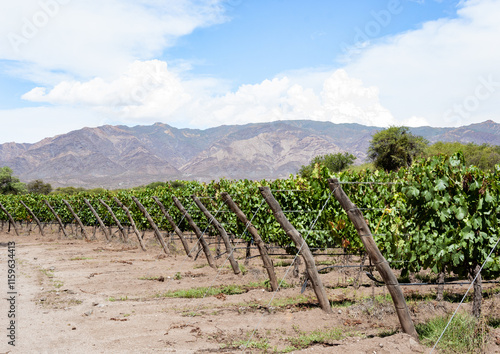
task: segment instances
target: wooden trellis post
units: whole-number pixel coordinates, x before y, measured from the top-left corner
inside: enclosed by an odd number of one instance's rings
[[[260,192],[271,209],[276,219],[286,233],[293,241],[300,250],[300,252],[304,259],[308,276],[311,281],[312,286],[317,297],[321,308],[327,313],[331,313],[333,312],[315,264],[314,258],[307,244],[300,234],[287,219],[282,210],[279,204],[273,196],[269,187],[259,187]]]
[[[203,212],[208,221],[212,223],[222,238],[226,248],[226,250],[229,256],[229,260],[232,267],[234,273],[237,275],[241,273],[238,263],[234,258],[233,253],[233,249],[226,231],[222,225],[212,215],[198,198],[193,194],[191,197],[200,210]]]
[[[81,229],[81,231],[85,238],[86,239],[88,240],[88,236],[85,229],[83,224],[81,220],[77,214],[76,214],[71,206],[67,201],[63,199],[63,203],[67,206],[68,209],[79,225]]]
[[[152,197],[160,208],[162,212],[165,216],[176,234],[177,234],[180,239],[187,256],[192,258],[192,256],[190,252],[189,246],[182,232],[175,223],[172,217],[165,208],[163,204],[161,202],[158,197],[154,196]]]
[[[143,241],[139,231],[132,217],[128,208],[116,197],[112,198],[118,206],[122,208],[126,214],[133,229],[134,233],[135,233],[142,250],[146,252],[146,248]]]
[[[47,206],[51,212],[55,217],[65,237],[67,237],[67,235],[63,224],[60,218],[53,208],[47,200],[44,200],[44,202]]]
[[[29,207],[22,201],[19,202],[25,207],[25,208],[29,213],[35,221],[37,224],[40,230],[41,235],[44,236],[44,234],[42,226],[38,218],[37,217]]]
[[[119,230],[122,235],[123,241],[126,242],[128,241],[127,235],[125,231],[125,230],[109,205],[104,202],[104,200],[100,199],[99,198],[99,202],[106,208],[108,212],[112,217]]]
[[[361,211],[348,197],[342,189],[337,178],[328,179],[330,190],[346,212],[349,218],[355,227],[368,254],[384,281],[393,300],[400,323],[404,332],[412,336],[418,341],[419,339],[405,301],[403,293],[395,276],[392,272],[388,263],[378,248],[373,238],[370,230]]]
[[[173,201],[176,206],[185,217],[191,227],[197,236],[197,237],[201,244],[207,260],[210,267],[216,269],[215,261],[211,253],[208,245],[201,231],[189,214],[183,206],[181,202],[174,196],[172,196]]]
[[[170,252],[161,234],[161,233],[156,224],[148,212],[145,208],[135,196],[131,196],[133,200],[144,215],[153,229],[156,236],[161,245],[162,245],[163,249],[166,254],[170,254]]]
[[[252,236],[255,243],[259,251],[265,268],[268,274],[271,287],[272,291],[276,291],[278,288],[278,283],[274,268],[272,261],[269,256],[267,250],[263,241],[258,231],[253,224],[249,221],[247,217],[239,207],[232,199],[230,195],[226,192],[221,193],[221,197],[228,206],[236,215],[240,221],[244,224],[246,228]]]
[[[11,215],[2,204],[1,202],[0,204],[0,209],[6,214],[9,219],[10,223],[13,225],[16,235],[19,236],[19,233],[17,227],[13,218]]]
[[[85,204],[88,206],[92,213],[96,218],[108,242],[112,241],[111,240],[110,236],[106,227],[102,220],[98,214],[89,201],[90,200],[84,199]]]

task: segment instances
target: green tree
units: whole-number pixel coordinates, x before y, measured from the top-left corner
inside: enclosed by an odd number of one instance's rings
[[[20,182],[19,177],[12,176],[13,170],[6,166],[1,168],[0,169],[0,194],[21,194],[26,192],[26,187],[24,183]]]
[[[83,187],[78,187],[76,188],[71,186],[69,187],[59,187],[52,193],[55,194],[73,195],[75,194],[86,191]]]
[[[436,156],[442,154],[450,156],[458,152],[462,152],[467,166],[473,165],[484,171],[493,170],[495,165],[500,163],[500,146],[497,146],[486,144],[479,145],[474,143],[463,144],[459,142],[438,142],[427,147],[424,154],[427,157]]]
[[[315,165],[318,164],[322,165],[326,167],[332,172],[339,172],[351,166],[356,158],[355,156],[347,152],[343,153],[321,155],[314,157],[308,165],[304,165],[300,168],[298,173],[302,177],[310,177]]]
[[[390,171],[395,171],[402,167],[409,167],[417,156],[422,154],[429,141],[422,137],[411,134],[408,127],[401,127],[393,126],[384,130],[378,132],[373,135],[368,151],[368,158],[374,162],[375,167]]]
[[[33,181],[32,181],[27,184],[27,189],[29,193],[43,194],[45,195],[49,194],[52,190],[52,186],[48,183],[44,183],[43,180],[38,179]]]

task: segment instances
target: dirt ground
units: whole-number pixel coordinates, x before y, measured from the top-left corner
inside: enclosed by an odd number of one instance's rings
[[[301,294],[302,280],[293,276],[293,267],[280,266],[275,268],[280,279],[288,272],[286,283],[290,286],[275,293],[266,290],[267,275],[259,258],[254,258],[244,266],[244,252],[236,254],[245,271],[245,275],[235,275],[224,257],[218,259],[218,271],[209,267],[202,254],[195,261],[182,254],[179,242],[172,245],[175,255],[165,255],[152,234],[145,234],[147,252],[142,251],[135,242],[123,243],[115,239],[108,243],[98,231],[96,240],[88,241],[75,238],[64,238],[55,230],[46,229],[46,236],[23,229],[20,236],[4,231],[0,232],[0,290],[3,299],[8,298],[7,279],[8,242],[15,242],[16,266],[15,347],[8,345],[8,301],[2,301],[0,308],[0,353],[152,353],[157,352],[198,353],[219,352],[232,353],[289,352],[322,353],[420,353],[431,351],[400,331],[399,322],[385,287],[376,286],[363,274],[360,288],[353,287],[358,271],[343,272],[335,271],[320,275],[333,305],[334,314],[326,314],[319,308],[313,291],[309,287]],[[414,300],[408,302],[415,323],[454,311],[456,303]],[[165,297],[166,292],[201,287],[219,287],[224,285],[240,285],[244,292],[236,295],[218,294],[197,298]],[[339,338],[323,340],[321,344],[314,343],[312,334],[326,333],[337,330]],[[435,288],[402,287],[406,294],[435,292]],[[497,305],[500,301],[493,296],[485,301],[484,309],[498,312]],[[500,352],[495,342],[496,333],[492,333],[493,338],[487,352]],[[275,257],[274,264],[290,262],[290,257]],[[323,257],[318,262],[340,262],[341,258]],[[465,292],[464,285],[454,290]]]

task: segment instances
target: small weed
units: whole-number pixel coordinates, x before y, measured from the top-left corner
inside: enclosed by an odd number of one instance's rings
[[[212,296],[217,295],[222,293],[226,295],[242,294],[247,291],[240,286],[236,285],[226,285],[228,286],[214,287],[209,288],[207,287],[199,287],[190,289],[174,291],[169,291],[165,293],[161,294],[157,294],[156,297],[163,297],[186,298],[202,298],[206,296]]]
[[[140,280],[148,280],[157,281],[162,277],[158,276],[152,276],[146,277],[148,276],[145,276],[137,278]]]
[[[203,315],[197,312],[191,311],[186,311],[182,313],[182,316],[187,317],[192,317],[201,316]]]
[[[287,267],[291,265],[293,263],[290,261],[281,260],[283,261],[278,261],[274,263],[274,267]]]
[[[317,330],[307,333],[294,328],[299,334],[297,337],[289,337],[288,340],[296,349],[303,349],[308,347],[313,344],[330,343],[328,342],[339,340],[345,337],[348,334],[343,333],[342,329],[338,328],[329,329],[325,331]]]
[[[112,296],[107,299],[107,300],[111,302],[120,301],[124,301],[128,300],[128,296],[121,296],[120,298],[116,298]]]
[[[208,266],[208,264],[204,263],[203,264],[199,264],[194,266],[193,268],[196,269],[198,269]]]
[[[176,280],[181,280],[182,278],[182,276],[180,272],[176,272],[178,273],[175,273],[174,278]]]
[[[61,281],[57,281],[57,280],[53,282],[53,283],[56,288],[60,288],[65,284]]]
[[[239,263],[238,264],[239,268],[242,275],[244,275],[248,272],[246,268],[243,264]]]
[[[42,268],[41,267],[40,271],[49,278],[53,278],[54,277],[54,273],[53,270],[50,270]]]
[[[438,347],[442,353],[461,353],[484,352],[485,345],[488,334],[487,322],[483,317],[479,320],[471,315],[458,313],[454,318],[438,344]],[[417,324],[416,329],[424,345],[434,345],[446,326],[449,320],[449,316],[437,317],[423,324]]]
[[[77,256],[78,257],[74,257],[70,259],[71,261],[84,260],[89,260],[93,259],[91,257]]]

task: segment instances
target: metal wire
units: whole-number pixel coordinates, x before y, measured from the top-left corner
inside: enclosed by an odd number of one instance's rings
[[[295,262],[299,255],[302,249],[306,244],[306,240],[309,235],[309,232],[303,239],[303,241],[296,254],[291,264],[287,269],[276,290],[273,294],[270,300],[267,305],[268,308],[273,301],[282,284],[287,276],[289,272],[292,267],[291,265]],[[315,220],[310,225],[309,229],[313,229],[318,220],[329,201],[334,192],[338,188],[336,187],[329,195],[325,203],[322,208],[319,212]],[[262,315],[260,319],[247,342],[243,347],[242,354],[248,346],[260,325],[264,316]]]
[[[451,317],[443,331],[438,339],[430,352],[430,354],[433,352],[439,342],[449,326],[457,312],[460,307],[468,294],[472,286],[481,272],[484,266],[497,246],[500,241],[500,238],[499,238],[484,261],[476,275],[470,284],[470,285],[456,309]]]

